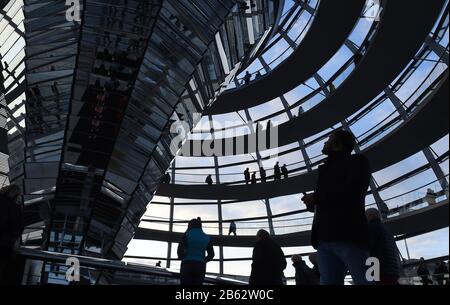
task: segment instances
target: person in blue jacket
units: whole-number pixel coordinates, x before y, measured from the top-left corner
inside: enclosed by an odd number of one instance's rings
[[[210,261],[214,258],[214,251],[211,238],[203,232],[201,219],[198,217],[197,219],[193,219],[189,222],[187,231],[185,232],[181,241],[179,244],[177,252],[179,259],[181,259],[180,278],[180,285],[202,285],[205,277],[206,269],[206,263]],[[205,258],[205,252],[207,252],[207,256]]]

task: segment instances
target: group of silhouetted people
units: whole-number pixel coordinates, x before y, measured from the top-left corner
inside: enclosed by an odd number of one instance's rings
[[[368,159],[360,154],[352,154],[356,144],[356,140],[352,133],[340,129],[331,134],[322,151],[328,157],[323,165],[319,166],[317,183],[314,193],[306,194],[302,199],[310,212],[315,213],[312,228],[312,245],[317,251],[318,264],[320,272],[320,285],[342,285],[348,272],[351,276],[354,284],[361,285],[375,284],[366,275],[368,268],[366,262],[369,257],[377,257],[380,263],[380,278],[377,284],[396,284],[400,275],[400,255],[393,237],[386,226],[382,223],[382,218],[378,210],[374,209],[365,210],[365,199],[371,177],[370,165]]]
[[[417,270],[417,276],[419,276],[423,285],[427,286],[433,284],[433,277],[438,285],[449,285],[449,280],[445,278],[449,274],[449,269],[447,265],[444,261],[440,261],[436,263],[432,276],[431,273],[424,258],[421,256]]]
[[[273,176],[274,180],[279,180],[283,178],[285,179],[289,178],[289,172],[287,168],[287,165],[285,163],[281,168],[278,161],[274,167],[274,174]],[[245,168],[247,169],[244,171],[244,175],[245,183],[248,184],[256,184],[257,182],[257,172],[252,172],[251,174],[249,168]],[[267,174],[266,170],[262,167],[259,168],[260,179],[262,183],[266,183],[267,181]]]
[[[342,285],[349,272],[355,285],[379,284],[390,285],[397,284],[400,274],[400,254],[392,234],[382,221],[382,217],[377,209],[365,209],[365,198],[371,178],[370,164],[367,158],[360,154],[352,154],[356,144],[356,140],[352,133],[342,130],[337,130],[331,134],[322,151],[328,158],[319,168],[315,193],[305,194],[302,200],[310,212],[314,213],[311,238],[312,245],[318,252],[310,258],[316,270],[310,269],[298,255],[292,258],[297,273],[296,278],[297,283],[329,285]],[[250,284],[283,284],[283,271],[286,267],[286,260],[282,250],[264,229],[257,232],[257,241],[254,248]],[[213,258],[212,246],[209,239],[201,232],[201,224],[199,220],[192,220],[180,246],[179,255],[183,259],[182,270],[182,279],[191,278],[194,269],[198,268],[198,274],[204,273],[205,262]],[[366,276],[368,268],[366,262],[369,257],[376,257],[380,263],[380,278],[374,281]],[[283,171],[277,163],[274,169],[274,179],[280,179]],[[247,182],[255,180],[255,172],[249,180],[250,173],[248,169],[243,173]],[[266,174],[263,167],[260,172],[262,182],[266,182]],[[236,231],[235,223],[230,229],[230,234]],[[207,258],[203,257],[207,248],[209,249]],[[182,254],[189,250],[196,254]],[[191,260],[203,263],[186,263]],[[212,180],[207,180],[207,184],[212,184]],[[195,226],[196,231],[192,231]]]

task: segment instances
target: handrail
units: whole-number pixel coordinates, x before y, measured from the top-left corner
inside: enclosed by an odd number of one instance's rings
[[[171,223],[175,225],[178,224],[185,224],[189,222],[189,220],[173,219],[162,217],[148,216],[144,217],[152,217],[158,219],[142,219],[141,222],[156,223]],[[264,221],[258,222],[253,220],[264,219],[267,223],[267,215],[262,217],[257,217],[238,219],[229,219],[220,221],[222,223],[228,223],[232,221],[244,224],[261,223]],[[435,183],[441,180],[443,178],[432,181],[419,187],[404,193],[382,200],[387,203],[392,200],[396,199],[405,195],[414,193],[418,190]],[[399,212],[403,208],[410,208],[419,205],[425,202],[418,199],[409,202],[392,210],[391,214],[395,214]],[[312,219],[314,216],[309,216],[297,218],[278,220],[275,218],[284,217],[287,213],[272,216],[273,222],[288,222],[308,219]],[[303,214],[309,212],[305,209],[300,210],[292,211],[287,216],[292,215],[299,214]],[[203,223],[219,223],[218,220],[204,220]],[[445,195],[445,191],[435,193],[439,196]],[[375,203],[366,205],[366,208],[377,205]],[[217,226],[213,227],[204,226],[207,228],[217,228]],[[306,226],[311,224],[303,224],[299,226]],[[444,178],[449,177],[448,173]],[[283,228],[280,225],[279,228]],[[249,229],[254,229],[252,228],[246,228]]]
[[[33,250],[25,248],[21,248],[17,252],[18,255],[26,259],[56,263],[65,264],[68,258],[77,258],[80,262],[80,266],[83,268],[93,268],[99,270],[119,271],[120,272],[134,273],[146,275],[172,278],[177,279],[179,278],[179,273],[173,272],[165,269],[157,268],[119,261],[115,261],[91,257],[75,255],[71,255],[53,252]],[[241,284],[237,281],[227,280],[215,278],[206,277],[204,282],[211,284],[221,284],[234,285]]]
[[[402,117],[398,111],[399,107],[402,107],[409,102],[409,97],[398,107],[397,107],[385,118],[367,131],[362,134],[358,137],[358,141],[360,145],[367,143],[372,139],[378,136],[387,130],[386,126],[391,126],[403,120]],[[435,86],[440,83],[441,79],[445,76],[445,71],[439,75],[428,88],[429,89],[423,91],[413,104],[405,110],[408,117],[412,116],[417,108],[417,106],[421,104],[430,93]],[[362,139],[359,139],[366,135],[370,131],[377,127],[379,127],[376,131],[370,134],[366,137]],[[299,170],[304,170],[306,167],[300,167],[300,168],[289,170],[289,173],[295,172]],[[186,176],[190,175],[195,176],[201,174],[177,173],[175,175],[182,175]],[[224,174],[221,174],[221,176],[234,175],[242,175],[242,173],[228,173]],[[303,159],[302,161],[295,162],[287,165],[287,166],[291,166],[296,164],[305,163]],[[316,158],[325,157],[323,154],[320,154],[309,159],[312,160]],[[384,124],[392,115],[396,115],[396,118]],[[434,73],[437,63],[434,68],[430,71],[428,75]],[[412,97],[420,87],[420,86],[413,92]],[[423,85],[427,80],[426,78],[422,83]],[[179,170],[183,170],[183,168],[176,168]],[[268,172],[274,169],[267,169]],[[299,147],[295,150],[298,151]],[[202,170],[202,167],[198,168]]]

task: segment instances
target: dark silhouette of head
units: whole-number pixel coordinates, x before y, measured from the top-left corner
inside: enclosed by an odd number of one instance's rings
[[[294,264],[298,263],[303,260],[301,256],[297,254],[296,254],[292,256],[291,259]]]
[[[265,240],[270,239],[270,234],[265,230],[262,229],[258,231],[256,237],[257,235],[257,239],[258,241],[262,240]]]
[[[15,185],[4,186],[0,191],[0,195],[6,196],[7,197],[14,201],[16,201],[19,196],[20,196],[21,192],[21,190],[19,186]]]
[[[311,253],[309,256],[309,258],[310,262],[314,265],[316,265],[318,261],[317,254],[318,253]]]
[[[202,218],[198,217],[195,219],[191,219],[188,224],[188,230],[195,229],[200,229],[202,228],[202,224],[201,219]]]
[[[378,209],[374,208],[370,208],[366,210],[366,217],[369,222],[373,221],[374,220],[381,220],[382,218],[380,213]]]
[[[328,140],[325,143],[322,151],[325,155],[329,155],[335,152],[340,152],[348,154],[351,154],[355,147],[356,143],[356,139],[352,133],[344,130],[337,130],[330,135]]]

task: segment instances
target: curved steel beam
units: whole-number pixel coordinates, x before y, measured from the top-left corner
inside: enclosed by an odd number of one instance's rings
[[[339,123],[344,119],[355,113],[366,105],[388,86],[402,71],[408,63],[412,59],[423,44],[440,14],[445,0],[437,0],[425,5],[420,1],[388,1],[387,3],[374,41],[354,71],[334,93],[310,110],[297,117],[278,126],[279,140],[278,145],[283,146],[311,136]],[[217,147],[228,141],[234,141],[238,143],[246,143],[253,134],[217,140],[191,140],[186,142],[182,150],[182,156],[192,156],[191,147],[213,146]],[[287,76],[281,79],[272,79],[272,84],[268,87],[272,90],[276,81],[286,81]],[[254,153],[257,147],[246,147],[246,151],[241,153]],[[248,99],[257,99],[260,92],[256,92]],[[224,151],[224,155],[234,155],[233,151]],[[290,74],[288,78],[294,78],[294,74]]]
[[[435,93],[429,96],[427,101],[424,101],[410,118],[382,139],[361,152],[368,157],[371,162],[372,171],[376,172],[386,167],[396,163],[410,156],[445,136],[449,129],[449,119],[447,115],[449,108],[449,81],[447,72],[441,84],[435,89]],[[314,188],[317,177],[317,170],[283,180],[279,180],[262,184],[240,185],[231,186],[223,185],[191,185],[161,184],[156,194],[160,196],[167,196],[179,198],[204,199],[216,199],[229,200],[233,199],[248,200],[254,200],[264,198],[270,198],[309,191]]]
[[[444,228],[449,226],[449,209],[448,200],[443,202],[423,209],[388,219],[386,223],[392,232],[394,236],[407,237],[409,238]],[[179,243],[182,238],[183,233],[179,233],[162,231],[149,229],[139,228],[136,233],[134,239],[162,241]],[[281,247],[291,247],[310,246],[310,231],[300,232],[273,236],[273,238]],[[214,246],[239,247],[253,247],[256,241],[254,236],[216,236],[211,236]]]
[[[344,43],[357,22],[365,3],[365,0],[351,0],[351,3],[344,5],[341,2],[333,0],[322,0],[319,6],[317,15],[304,39],[291,56],[272,71],[259,79],[246,86],[226,91],[218,97],[216,101],[208,108],[205,110],[205,114],[211,115],[237,111],[246,108],[250,108],[271,100],[303,83],[310,77],[332,57]]]

